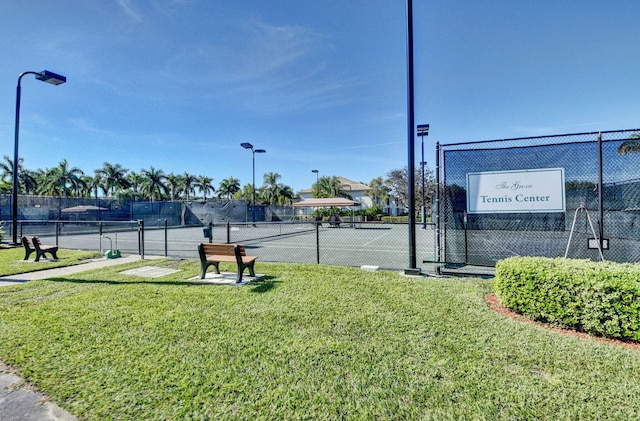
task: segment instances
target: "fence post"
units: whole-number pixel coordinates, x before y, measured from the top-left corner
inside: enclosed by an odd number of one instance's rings
[[[316,221],[316,248],[317,260],[317,264],[320,264],[320,247],[319,232],[320,232],[319,228],[322,223],[321,221]]]
[[[165,251],[164,256],[167,257],[168,255],[168,220],[166,219],[164,219],[164,239]]]
[[[603,167],[603,160],[602,137],[602,133],[598,133],[598,190],[599,212],[599,229],[598,233],[600,246],[600,249],[602,249],[604,242],[604,200]]]
[[[231,243],[230,232],[231,232],[230,225],[230,221],[228,221],[226,225],[227,237],[226,243],[229,244]]]
[[[59,221],[55,221],[55,242],[56,246],[59,246],[59,232],[60,230]]]
[[[468,216],[467,211],[464,211],[463,218],[464,234],[465,254],[465,263],[466,265],[469,261],[468,256],[468,228],[467,230],[468,222]]]
[[[102,247],[102,241],[103,229],[103,225],[102,221],[100,221],[98,222],[99,234],[99,247],[101,254],[103,250]]]
[[[436,156],[435,183],[436,187],[435,210],[435,231],[436,237],[435,241],[436,247],[436,261],[439,262],[441,261],[441,249],[440,242],[441,244],[440,219],[441,214],[440,203],[440,195],[441,191],[440,178],[440,145],[439,140],[436,144]]]
[[[138,220],[138,236],[139,256],[140,254],[142,260],[144,260],[144,220]]]

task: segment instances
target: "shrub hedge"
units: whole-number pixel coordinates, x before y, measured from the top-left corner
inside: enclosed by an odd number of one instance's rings
[[[534,320],[549,323],[556,326],[568,327],[596,335],[627,340],[640,341],[640,265],[558,258],[526,257],[514,257],[499,261],[496,266],[495,290],[503,305]]]

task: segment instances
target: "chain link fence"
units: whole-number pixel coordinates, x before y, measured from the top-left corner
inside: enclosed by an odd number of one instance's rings
[[[73,249],[98,250],[103,253],[112,250],[119,250],[121,254],[136,254],[151,256],[165,256],[179,258],[198,258],[197,244],[207,242],[245,244],[248,254],[257,256],[261,262],[309,263],[361,267],[372,269],[401,270],[408,266],[408,224],[354,221],[344,217],[339,225],[328,222],[304,221],[244,223],[232,222],[191,227],[170,226],[166,220],[161,224],[146,225],[143,221],[82,221],[20,222],[19,236],[39,236],[45,244],[57,244],[60,248]],[[427,224],[425,229],[416,229],[416,245],[420,259],[432,262],[435,258],[435,233],[434,224]],[[427,264],[424,273],[435,272],[435,266]]]
[[[225,223],[229,221],[234,222],[253,221],[253,207],[242,200],[144,201],[123,200],[112,198],[71,198],[30,195],[18,195],[18,222],[32,223],[36,221],[118,221],[143,220],[147,226],[162,225],[167,219],[169,226],[189,226]],[[290,206],[266,205],[256,205],[255,209],[256,221],[291,221],[295,219],[294,209]],[[12,220],[11,195],[0,195],[0,219],[5,222],[5,229],[10,229],[8,222]]]
[[[453,263],[494,266],[497,260],[511,256],[539,256],[554,257],[563,256],[596,260],[604,259],[620,262],[639,262],[640,256],[640,149],[634,149],[640,129],[535,137],[456,144],[438,145],[439,170],[441,179],[440,236],[442,247],[442,260]],[[513,197],[519,200],[548,200],[548,196],[522,195],[512,191],[519,189],[547,189],[552,181],[546,181],[542,176],[545,171],[555,171],[563,176],[563,209],[536,209],[532,203],[529,210],[510,208]],[[498,195],[483,194],[479,187],[469,187],[470,175],[494,183],[486,188],[505,189]],[[524,186],[506,176],[509,182],[495,182],[501,174],[515,173],[529,181]],[[483,201],[499,210],[491,212],[483,211],[478,204]]]
[[[435,223],[416,229],[416,252],[425,272],[439,272],[443,264],[492,267],[500,259],[512,256],[557,256],[626,262],[640,262],[640,154],[636,137],[640,135],[640,129],[437,145],[439,190],[434,211]],[[255,206],[256,223],[253,223],[254,208],[241,201],[138,202],[121,200],[19,196],[19,235],[37,235],[64,248],[93,249],[103,251],[116,248],[122,252],[189,258],[197,258],[197,243],[211,241],[245,244],[252,255],[257,255],[261,261],[291,262],[374,267],[400,270],[408,266],[408,224],[368,222],[345,218],[339,226],[298,218],[291,206]],[[528,184],[541,186],[520,185],[526,191],[542,190],[557,182],[539,179],[536,172],[558,172],[561,176],[562,208],[525,210],[503,207],[496,211],[477,210],[477,200],[507,202],[509,198],[506,192],[499,197],[478,197],[477,191],[469,189],[470,175],[482,180],[508,173],[524,174]],[[0,209],[6,233],[10,231],[10,195],[0,197]],[[523,198],[547,198],[528,192]],[[212,237],[205,236],[203,229],[211,226]],[[504,182],[506,190],[514,185]]]
[[[242,243],[262,261],[377,267],[381,269],[402,269],[408,266],[408,223],[365,222],[360,216],[343,217],[340,225],[327,221],[319,223],[308,215],[296,214],[297,210],[290,206],[255,206],[256,222],[253,222],[253,208],[244,201],[226,200],[167,202],[143,202],[102,198],[58,198],[45,196],[19,195],[17,238],[39,236],[46,244],[55,244],[62,248],[107,251],[117,249],[123,254],[142,254],[186,258],[198,258],[197,245],[202,242]],[[417,228],[417,250],[420,259],[431,262],[435,260],[433,224],[428,224],[424,229]],[[11,232],[11,195],[0,196],[0,211],[6,238]],[[205,236],[203,229],[212,228],[212,237]]]

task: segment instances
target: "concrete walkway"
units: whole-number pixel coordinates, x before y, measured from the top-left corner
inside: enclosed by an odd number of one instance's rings
[[[68,275],[104,267],[123,264],[140,260],[140,256],[135,255],[114,259],[108,259],[104,258],[91,260],[90,262],[77,265],[63,267],[25,273],[21,274],[4,276],[0,277],[0,287],[12,285],[29,281],[63,277]]]
[[[32,387],[13,369],[0,360],[0,420],[5,421],[72,421],[78,419],[49,400],[47,396]],[[19,284],[30,281],[60,277],[108,266],[118,265],[140,260],[140,256],[134,255],[115,259],[98,259],[82,264],[15,275],[0,277],[0,287]]]

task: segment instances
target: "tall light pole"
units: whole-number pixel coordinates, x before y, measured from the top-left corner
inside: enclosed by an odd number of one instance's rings
[[[405,275],[421,275],[421,268],[417,268],[415,220],[415,176],[414,172],[415,162],[415,128],[414,123],[415,119],[414,112],[414,67],[413,34],[413,13],[412,0],[406,0],[407,54],[407,120],[408,173],[408,215],[409,241],[409,266],[404,270]]]
[[[425,197],[425,168],[426,163],[424,161],[424,136],[428,136],[429,128],[429,124],[423,124],[417,126],[417,133],[421,138],[421,148],[422,154],[421,158],[422,194],[422,205],[421,209],[422,229],[426,229],[426,220]]]
[[[66,82],[66,77],[46,70],[39,72],[28,71],[20,74],[18,78],[16,96],[16,109],[15,126],[14,149],[13,169],[12,192],[12,238],[13,244],[18,244],[17,237],[18,198],[19,146],[19,128],[20,112],[21,90],[21,80],[23,76],[31,74],[35,75],[36,79],[55,85],[58,85]]]
[[[316,174],[316,192],[315,196],[317,196],[318,191],[319,175],[319,170],[315,169],[314,168],[311,172]]]
[[[241,143],[241,146],[246,149],[250,149],[252,152],[252,223],[255,224],[256,220],[256,215],[255,211],[256,203],[255,178],[255,153],[266,153],[266,150],[262,149],[255,149],[251,143],[244,142],[246,143]]]

